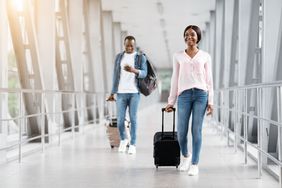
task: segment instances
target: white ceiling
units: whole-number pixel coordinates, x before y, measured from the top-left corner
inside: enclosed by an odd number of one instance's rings
[[[206,22],[209,22],[210,15],[210,11],[215,9],[215,0],[102,0],[102,6],[103,10],[112,10],[113,14],[113,20],[116,22],[120,22],[123,30],[128,32],[128,34],[133,35],[136,39],[137,44],[147,55],[155,66],[159,68],[166,68],[171,67],[172,63],[171,55],[175,52],[185,48],[185,44],[183,40],[183,32],[186,26],[191,24],[198,25],[203,31],[205,28]],[[164,42],[166,38],[168,42]]]

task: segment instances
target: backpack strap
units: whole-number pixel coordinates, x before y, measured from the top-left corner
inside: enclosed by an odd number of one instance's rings
[[[141,68],[142,59],[142,55],[144,54],[140,53],[136,56],[138,56],[137,62],[139,67]]]

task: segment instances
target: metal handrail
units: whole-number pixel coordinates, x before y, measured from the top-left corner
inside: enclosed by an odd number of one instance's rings
[[[227,88],[223,88],[215,91],[215,95],[218,95],[218,103],[214,105],[214,109],[219,109],[220,117],[219,126],[221,126],[221,134],[223,135],[227,132],[227,142],[229,145],[229,133],[232,132],[234,133],[234,148],[237,152],[238,143],[238,139],[244,141],[244,146],[245,162],[247,165],[247,154],[248,156],[247,146],[250,145],[256,149],[258,153],[258,174],[259,178],[261,177],[262,163],[262,155],[263,155],[270,159],[279,166],[280,170],[279,175],[279,181],[282,188],[282,153],[282,148],[278,146],[279,159],[275,158],[268,153],[263,150],[262,143],[264,142],[262,132],[263,127],[265,122],[278,127],[278,144],[282,142],[282,111],[281,113],[282,105],[282,81],[277,81],[275,82],[255,84],[244,86],[236,86]],[[263,89],[267,89],[272,88],[276,89],[277,94],[278,108],[278,120],[276,121],[266,118],[262,116],[262,105]],[[257,126],[258,131],[257,136],[258,140],[258,144],[256,145],[248,141],[247,128],[247,117],[251,118],[256,119],[258,123]],[[257,106],[257,113],[255,114],[248,112],[247,108],[248,100],[247,95],[248,91],[255,89],[256,95],[256,99],[254,99]],[[227,123],[227,118],[230,112],[234,114],[234,131],[230,129]],[[229,92],[233,92],[234,102],[234,106],[229,107],[229,101],[225,104],[224,97],[225,95],[229,96]],[[240,127],[244,129],[244,136],[242,137],[238,131]],[[244,122],[244,128],[240,124],[240,117]]]
[[[99,92],[83,91],[67,90],[51,90],[35,89],[29,89],[13,88],[0,88],[0,93],[18,93],[22,92],[23,93],[60,93],[77,94],[81,93],[86,94],[104,94],[104,92]]]
[[[246,85],[242,86],[235,86],[226,88],[222,88],[217,91],[224,90],[231,90],[246,89],[252,89],[261,88],[276,87],[282,86],[282,81],[276,81],[272,82],[267,82],[255,84]]]
[[[237,110],[228,108],[227,107],[223,107],[221,108],[230,111],[228,112],[233,112],[240,113],[240,115],[242,115],[253,118],[265,121],[272,124],[278,126],[276,127],[282,128],[282,122],[280,123],[276,121],[269,119],[260,117],[256,115],[247,113],[246,112],[242,112]],[[215,107],[219,107],[220,108],[219,106],[215,106]]]
[[[257,145],[247,140],[246,141],[247,143],[253,147],[261,152],[266,156],[270,158],[272,161],[281,166],[282,166],[282,162],[278,160],[264,151],[260,149]],[[243,141],[244,141],[244,137],[243,137],[239,135],[238,135],[240,140]],[[232,133],[233,131],[229,129],[227,131],[231,132]]]
[[[18,132],[18,143],[7,146],[0,148],[0,150],[7,150],[11,148],[18,147],[18,151],[19,155],[18,159],[20,163],[23,154],[22,149],[22,145],[27,143],[36,139],[41,139],[42,152],[44,152],[45,145],[45,141],[44,141],[47,136],[51,136],[58,135],[58,143],[60,146],[61,137],[61,133],[66,131],[71,130],[74,139],[74,130],[79,127],[83,128],[87,123],[94,123],[96,115],[96,110],[101,111],[96,107],[100,105],[97,102],[96,97],[104,97],[105,93],[101,92],[76,91],[50,90],[26,89],[22,89],[0,88],[0,94],[9,94],[14,93],[18,94],[19,106],[19,114],[17,117],[0,119],[1,122],[14,121],[19,121]],[[53,133],[45,133],[44,123],[44,119],[46,115],[54,118],[58,115],[62,115],[65,113],[73,113],[80,112],[82,116],[83,116],[85,110],[90,110],[88,109],[93,109],[93,120],[86,121],[82,117],[82,121],[77,125],[74,124],[74,114],[71,115],[72,122],[70,127],[64,128],[61,126],[63,125],[60,119],[58,119],[59,122],[55,123],[59,125],[57,131]],[[72,104],[74,104],[75,100],[79,100],[76,102],[81,105],[72,105],[68,110],[64,110],[49,112],[45,111],[45,104],[44,100],[46,99],[46,95],[51,95],[49,94],[55,95],[59,95],[60,97],[59,101],[63,95],[70,95],[72,98]],[[26,118],[34,117],[41,118],[41,134],[23,140],[22,129],[22,124],[25,124]],[[35,93],[41,96],[41,109],[39,113],[30,114],[26,115],[23,111],[24,111],[23,104],[23,98],[24,94],[29,94],[33,94]],[[93,96],[93,102],[91,105],[85,104],[87,103],[82,101],[86,99],[85,97],[89,96]],[[9,124],[6,125],[10,126]],[[103,108],[103,106],[100,107]]]

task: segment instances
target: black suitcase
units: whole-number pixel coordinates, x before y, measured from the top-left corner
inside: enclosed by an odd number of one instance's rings
[[[155,133],[154,138],[154,163],[157,169],[160,166],[176,166],[177,169],[180,162],[180,148],[177,137],[177,133],[175,131],[175,108],[173,108],[173,131],[171,132],[164,132],[164,114],[165,108],[162,108],[162,131],[160,132]]]

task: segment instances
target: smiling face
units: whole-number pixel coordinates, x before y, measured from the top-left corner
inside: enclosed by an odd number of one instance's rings
[[[127,53],[133,53],[135,49],[135,40],[126,39],[124,43],[125,51]]]
[[[187,45],[188,46],[194,46],[196,45],[198,41],[198,37],[196,31],[191,28],[189,28],[184,34],[184,38],[185,42]]]

